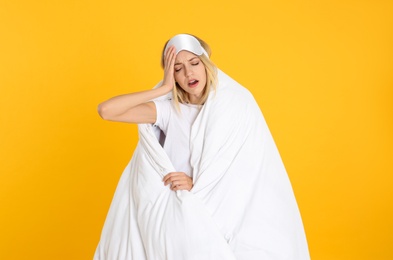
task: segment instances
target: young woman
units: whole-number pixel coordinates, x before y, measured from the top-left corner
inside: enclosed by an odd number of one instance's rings
[[[155,88],[141,92],[117,96],[99,104],[99,113],[103,119],[138,124],[139,143],[130,162],[122,174],[108,213],[94,259],[169,260],[253,260],[267,259],[304,260],[309,259],[307,243],[297,204],[283,163],[260,109],[249,91],[213,65],[210,59],[210,48],[201,40],[189,34],[179,34],[170,39],[165,46],[162,57],[162,64],[164,68],[164,78]],[[157,133],[165,135],[163,140]]]
[[[171,184],[171,190],[189,190],[193,187],[192,176],[192,169],[189,163],[190,152],[189,141],[189,136],[192,124],[198,114],[201,107],[206,100],[211,90],[215,88],[216,80],[216,68],[210,60],[209,55],[206,50],[210,51],[209,45],[194,36],[182,34],[172,39],[164,48],[162,64],[164,68],[164,79],[161,86],[157,88],[141,92],[128,94],[114,97],[100,104],[98,110],[101,117],[106,120],[130,123],[153,123],[161,129],[166,136],[177,136],[172,143],[165,143],[164,147],[175,166],[180,172],[172,172],[165,176],[164,181],[165,185]],[[154,101],[150,101],[174,91],[174,100]],[[186,46],[192,46],[186,50],[180,46],[186,42]],[[173,44],[178,45],[178,50]]]

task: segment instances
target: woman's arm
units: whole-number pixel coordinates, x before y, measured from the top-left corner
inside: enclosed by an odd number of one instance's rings
[[[151,100],[158,97],[166,94],[171,91],[170,86],[164,85],[160,87],[155,89],[139,92],[117,96],[99,104],[98,108],[98,112],[101,117],[106,120],[121,122],[132,123],[155,123],[156,119],[156,108],[153,102],[148,102]]]
[[[164,78],[162,86],[158,88],[145,91],[128,94],[117,96],[99,104],[98,108],[98,112],[101,117],[106,120],[131,123],[155,123],[156,119],[156,108],[154,103],[149,100],[151,100],[168,93],[173,89],[174,83],[174,64],[176,55],[173,47],[168,49],[165,59]]]

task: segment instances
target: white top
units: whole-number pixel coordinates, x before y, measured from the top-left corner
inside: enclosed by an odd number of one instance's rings
[[[153,102],[155,103],[157,112],[157,119],[154,125],[160,128],[170,142],[165,142],[163,146],[171,161],[176,170],[180,172],[184,172],[191,177],[193,176],[193,170],[190,164],[190,158],[191,154],[190,147],[190,138],[191,128],[195,120],[199,113],[201,106],[189,104],[180,104],[180,111],[177,110],[173,101],[171,100],[158,100]]]

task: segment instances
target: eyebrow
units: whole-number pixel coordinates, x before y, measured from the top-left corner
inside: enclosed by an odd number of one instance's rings
[[[190,62],[195,59],[199,59],[199,57],[195,56],[197,57],[194,57],[188,60]],[[173,65],[180,65],[183,63],[176,63]]]

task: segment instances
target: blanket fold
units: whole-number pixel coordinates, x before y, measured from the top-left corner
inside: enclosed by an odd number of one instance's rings
[[[289,179],[276,146],[261,112],[251,93],[220,70],[218,73],[218,86],[216,92],[212,92],[193,125],[190,140],[194,187],[191,191],[171,191],[168,186],[163,185],[162,179],[166,173],[176,171],[158,140],[153,125],[143,124],[138,126],[140,140],[132,158],[121,177],[105,222],[100,241],[95,253],[94,259],[171,260],[230,260],[285,259],[298,260],[309,259],[307,244],[300,215]]]

